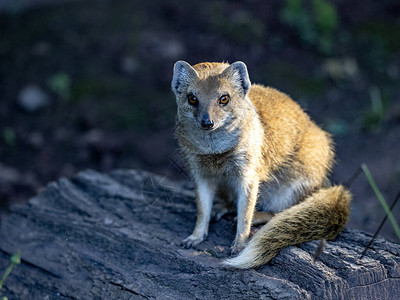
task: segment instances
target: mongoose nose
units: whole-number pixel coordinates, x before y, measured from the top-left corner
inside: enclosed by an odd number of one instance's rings
[[[210,120],[209,116],[208,114],[204,114],[203,119],[202,117],[201,125],[203,129],[211,129],[213,127],[214,123],[214,121]]]

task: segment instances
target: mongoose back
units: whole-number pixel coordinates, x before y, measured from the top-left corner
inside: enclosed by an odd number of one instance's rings
[[[251,83],[246,66],[243,62],[228,63],[202,63],[192,66],[182,60],[175,63],[171,86],[177,101],[176,136],[196,186],[197,221],[193,233],[182,241],[182,246],[188,248],[201,242],[206,238],[212,213],[217,220],[227,212],[237,210],[237,231],[232,246],[232,254],[240,254],[224,261],[226,265],[238,268],[252,268],[267,263],[283,248],[320,238],[333,239],[342,230],[348,218],[351,195],[343,186],[330,187],[327,178],[333,163],[334,153],[330,136],[316,125],[302,109],[287,95],[273,88]],[[251,225],[267,223],[248,241]]]

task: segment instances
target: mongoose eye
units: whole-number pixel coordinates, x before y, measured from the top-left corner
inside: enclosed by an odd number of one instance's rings
[[[192,94],[188,94],[187,99],[188,97],[188,103],[193,106],[194,106],[198,105],[198,101],[197,97]]]
[[[219,100],[219,103],[223,105],[229,104],[228,103],[230,99],[230,96],[228,95],[222,95]]]

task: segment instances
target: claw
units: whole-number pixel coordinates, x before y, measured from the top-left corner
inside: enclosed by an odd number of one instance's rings
[[[230,256],[235,256],[240,252],[236,249],[231,248]]]
[[[207,235],[202,236],[201,238],[191,235],[190,236],[183,240],[180,245],[181,245],[182,248],[187,249],[191,248],[191,247],[196,245],[200,243],[204,240]]]
[[[243,242],[238,242],[235,240],[232,245],[231,248],[231,256],[237,255],[240,252],[244,249],[245,245],[245,243]]]
[[[191,248],[192,247],[192,243],[189,241],[182,241],[180,245],[182,248],[187,249]]]
[[[237,247],[232,246],[231,248],[231,252],[230,254],[231,256],[235,256],[243,249],[240,249]]]

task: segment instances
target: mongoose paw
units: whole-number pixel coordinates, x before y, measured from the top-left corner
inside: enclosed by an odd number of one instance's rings
[[[202,238],[201,236],[200,238],[193,235],[191,235],[185,239],[181,242],[181,247],[187,249],[191,248],[191,247],[200,243],[205,239],[206,235],[205,234]]]
[[[231,256],[237,255],[240,251],[244,249],[245,245],[245,243],[234,243],[231,247]]]

